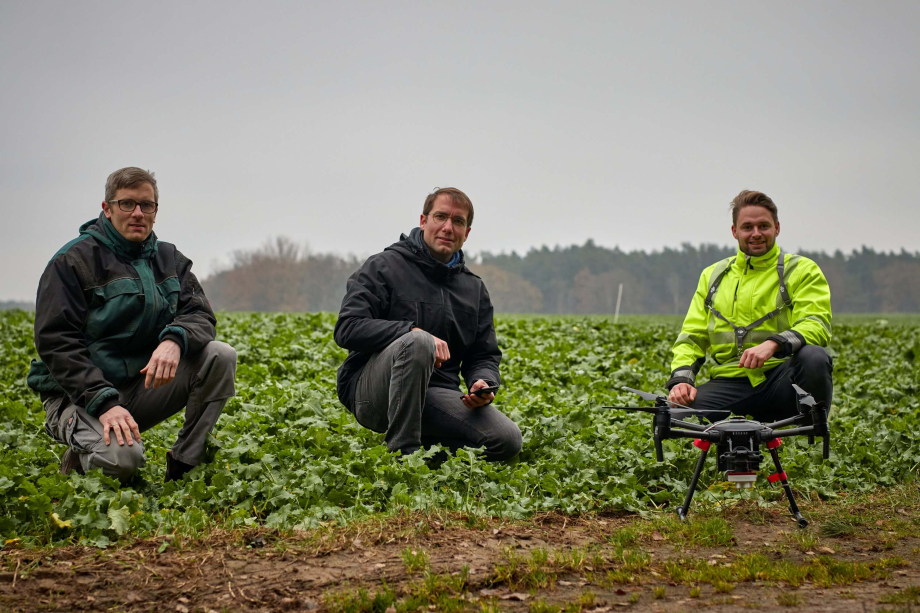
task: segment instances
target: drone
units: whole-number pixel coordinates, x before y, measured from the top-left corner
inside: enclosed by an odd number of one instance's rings
[[[767,477],[771,485],[780,482],[788,500],[790,511],[801,529],[808,526],[808,520],[802,516],[796,503],[786,474],[781,465],[778,452],[782,437],[808,436],[809,444],[814,444],[816,436],[823,439],[823,459],[829,459],[830,439],[826,408],[798,385],[792,384],[795,391],[798,415],[767,424],[735,416],[707,425],[680,420],[684,416],[698,415],[708,419],[716,414],[731,414],[728,410],[698,410],[670,401],[665,397],[626,387],[622,388],[656,404],[654,407],[601,407],[608,409],[653,413],[653,435],[657,461],[664,461],[662,440],[678,438],[694,439],[693,445],[702,450],[685,499],[677,511],[680,520],[685,520],[708,453],[713,443],[717,445],[717,467],[737,489],[749,489],[753,487],[764,455],[759,452],[763,444],[772,457],[777,472]]]

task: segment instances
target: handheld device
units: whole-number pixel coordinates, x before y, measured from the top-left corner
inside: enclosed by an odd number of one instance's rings
[[[489,393],[495,393],[499,388],[498,384],[495,386],[490,386],[482,388],[470,393],[470,395],[475,395],[481,397]],[[461,396],[462,399],[464,396]]]

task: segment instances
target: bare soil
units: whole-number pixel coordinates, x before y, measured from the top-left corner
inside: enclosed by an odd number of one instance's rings
[[[653,524],[636,516],[617,515],[582,517],[547,515],[519,522],[467,518],[459,514],[411,514],[367,520],[344,527],[283,535],[265,531],[215,532],[203,538],[159,537],[105,550],[77,546],[40,550],[4,549],[0,557],[0,611],[125,611],[190,612],[347,610],[335,596],[366,590],[371,595],[387,587],[402,595],[424,580],[426,570],[407,571],[405,551],[427,552],[431,574],[455,576],[468,566],[469,577],[460,600],[466,610],[539,610],[543,604],[596,613],[626,609],[638,611],[680,611],[717,607],[720,611],[805,609],[811,611],[906,611],[920,607],[903,598],[905,587],[920,586],[920,570],[916,566],[920,544],[916,534],[893,531],[885,520],[874,521],[841,539],[820,535],[821,504],[804,507],[812,519],[812,541],[797,540],[798,529],[784,509],[735,508],[718,514],[729,521],[734,537],[730,545],[719,547],[689,547],[654,529]],[[778,582],[737,582],[729,592],[718,593],[711,583],[698,583],[699,595],[691,598],[691,585],[673,583],[664,571],[665,561],[680,558],[706,559],[710,565],[726,564],[754,551],[804,564],[823,554],[844,562],[873,562],[899,557],[903,563],[874,579],[823,587],[807,582],[797,588]],[[527,558],[533,550],[568,550],[577,547],[609,553],[615,549],[610,537],[627,525],[646,530],[635,548],[651,554],[652,564],[630,582],[612,583],[604,570],[586,564],[576,572],[559,572],[547,586],[533,589],[496,580],[496,568],[516,553]],[[918,509],[891,509],[903,525],[914,522]],[[901,593],[901,604],[889,604]]]

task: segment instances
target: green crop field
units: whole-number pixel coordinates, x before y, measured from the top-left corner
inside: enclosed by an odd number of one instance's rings
[[[624,318],[615,326],[610,317],[502,317],[497,322],[504,382],[496,404],[522,426],[524,452],[512,463],[488,464],[470,449],[431,469],[420,452],[402,463],[382,445],[382,436],[360,428],[335,397],[335,370],[346,354],[332,342],[333,314],[222,314],[218,336],[239,351],[237,396],[229,403],[214,434],[211,460],[178,483],[162,484],[164,456],[181,424],[181,414],[144,435],[148,463],[137,480],[123,487],[95,471],[85,476],[57,474],[62,450],[44,434],[41,402],[26,388],[25,375],[34,352],[31,314],[13,311],[0,313],[0,531],[5,544],[38,545],[82,543],[103,547],[118,540],[164,533],[199,534],[216,527],[310,528],[326,522],[340,523],[403,509],[444,509],[485,516],[521,518],[545,511],[576,513],[615,509],[642,513],[678,504],[684,494],[698,453],[689,443],[665,442],[665,463],[655,462],[648,416],[598,410],[604,404],[635,403],[621,385],[660,391],[669,374],[669,351],[680,319]],[[804,439],[783,441],[782,457],[795,489],[806,496],[828,498],[897,485],[914,479],[920,465],[920,324],[913,317],[851,316],[835,323],[832,351],[835,362],[835,405],[832,411],[832,452],[830,461],[820,462],[820,445],[809,447]],[[741,494],[725,487],[711,462],[694,503],[703,506],[747,496],[775,504],[781,493],[761,482],[755,490]]]

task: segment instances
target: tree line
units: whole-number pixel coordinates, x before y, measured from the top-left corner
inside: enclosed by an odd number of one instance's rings
[[[571,314],[607,314],[615,311],[619,284],[624,286],[620,310],[624,314],[685,314],[703,268],[736,253],[735,246],[681,244],[680,249],[666,248],[660,251],[627,251],[602,247],[589,240],[584,245],[533,248],[524,255],[483,253],[467,266],[485,281],[497,311],[510,313]],[[344,295],[346,278],[363,263],[356,257],[314,253],[281,236],[254,250],[233,252],[230,265],[201,281],[214,309],[254,311],[337,311]],[[920,253],[900,252],[880,252],[864,247],[851,253],[797,252],[816,261],[829,279],[834,312],[920,312]]]

